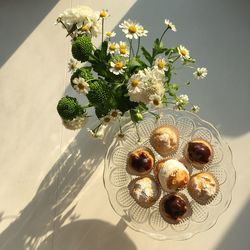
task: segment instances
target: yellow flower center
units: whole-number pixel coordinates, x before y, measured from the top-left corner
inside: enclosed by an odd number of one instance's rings
[[[118,112],[117,111],[113,111],[111,114],[111,116],[115,118],[116,117],[118,116]]]
[[[87,25],[83,25],[82,27],[82,31],[89,31],[89,27]]]
[[[109,46],[109,50],[110,50],[114,51],[116,48],[115,44],[110,44]]]
[[[109,123],[111,119],[109,117],[105,117],[103,121],[106,123]]]
[[[127,48],[126,44],[120,44],[120,49],[126,49]]]
[[[160,104],[159,100],[158,99],[154,99],[153,102],[154,105],[157,106]]]
[[[103,10],[101,11],[100,12],[100,17],[103,18],[107,17],[107,13],[108,15],[107,11]]]
[[[77,85],[80,90],[84,90],[85,89],[85,85],[84,85],[81,83],[80,83]]]
[[[134,81],[133,79],[131,83],[132,87],[136,88],[134,87],[137,87],[139,84],[139,80],[138,79],[134,79]]]
[[[131,25],[131,27],[130,25],[128,29],[129,33],[133,33],[131,34],[136,33],[137,30],[135,26],[136,25]]]
[[[187,54],[187,50],[185,49],[181,49],[180,52],[182,56],[186,56]]]
[[[123,66],[123,62],[119,61],[115,63],[115,69],[117,70],[121,70],[122,69],[124,65]]]
[[[126,48],[120,48],[120,54],[121,54],[125,55],[127,51]]]
[[[162,68],[163,70],[166,64],[164,60],[159,60],[157,64],[158,68],[162,70]]]
[[[112,32],[106,32],[106,35],[110,37],[112,34]]]

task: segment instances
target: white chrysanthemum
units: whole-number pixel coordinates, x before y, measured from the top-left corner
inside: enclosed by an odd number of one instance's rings
[[[166,19],[165,18],[165,23],[169,29],[170,29],[175,32],[177,31],[175,26],[170,20]]]
[[[156,94],[152,95],[149,97],[150,103],[153,107],[158,108],[159,108],[163,105],[162,104],[161,96],[160,96]]]
[[[141,92],[143,87],[143,84],[142,79],[140,75],[141,74],[135,74],[131,76],[128,82],[127,88],[129,93],[129,95],[135,95]]]
[[[85,126],[88,120],[88,117],[82,116],[78,117],[77,117],[72,120],[63,120],[63,124],[67,129],[74,130],[79,129]]]
[[[89,85],[84,78],[80,77],[78,78],[74,78],[73,83],[73,88],[79,93],[81,93],[88,94],[90,87],[89,89]]]
[[[139,25],[138,30],[139,30],[138,35],[140,37],[145,36],[146,37],[148,32],[149,31],[145,30],[143,26]]]
[[[114,120],[119,119],[117,118],[121,117],[122,113],[120,110],[116,109],[112,109],[110,112],[110,117]]]
[[[77,69],[77,61],[71,58],[69,63],[68,64],[68,68],[69,72],[73,72],[72,73]]]
[[[208,72],[206,68],[202,67],[203,68],[197,68],[195,72],[192,74],[198,79],[202,79],[206,77]]]
[[[128,57],[129,55],[129,50],[127,44],[124,42],[120,41],[120,43],[118,45],[118,49],[120,56]]]
[[[130,20],[125,20],[124,22],[119,25],[119,26],[126,35],[125,35],[128,39],[132,39],[133,38],[138,39],[138,37],[142,35],[140,26],[137,22],[132,21],[129,19]]]
[[[107,33],[106,31],[106,37],[111,38],[116,36],[116,33],[112,31],[108,31]]]
[[[190,59],[189,50],[187,50],[184,46],[180,45],[177,49],[178,49],[178,52],[180,56],[184,59],[189,59],[189,57]]]
[[[80,6],[66,10],[59,16],[58,20],[60,20],[64,25],[62,26],[68,30],[68,31],[71,30],[74,25],[75,25],[79,33],[85,32],[89,33],[93,36],[97,36],[99,32],[100,26],[100,24],[97,17],[95,12],[90,8],[86,6]]]
[[[165,91],[164,85],[165,81],[165,76],[163,71],[163,73],[156,69],[153,69],[147,68],[145,69],[140,71],[135,75],[140,78],[141,84],[140,91],[136,93],[132,92],[129,91],[130,100],[133,101],[138,102],[142,102],[146,104],[150,104],[150,96],[155,95],[157,95],[161,97],[164,95]]]
[[[117,51],[118,47],[118,44],[116,43],[109,42],[108,45],[108,50],[107,48],[108,53],[113,54]]]
[[[155,68],[161,71],[165,71],[166,70],[167,62],[165,58],[160,57],[158,58],[157,58],[154,65],[155,65],[154,69]]]
[[[196,113],[197,112],[199,112],[200,108],[199,106],[195,105],[192,106],[192,111]]]
[[[126,68],[126,63],[124,59],[116,59],[110,63],[111,69],[110,67],[110,72],[111,72],[116,75],[122,74],[126,71],[123,70]]]

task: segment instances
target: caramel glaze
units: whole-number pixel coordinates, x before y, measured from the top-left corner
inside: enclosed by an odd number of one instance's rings
[[[151,158],[149,158],[149,156],[144,152],[142,152],[138,155],[131,155],[131,167],[138,172],[143,172],[147,171],[151,168],[153,163]]]
[[[171,195],[167,200],[166,198],[164,205],[164,209],[167,215],[171,218],[175,220],[179,219],[180,218],[185,214],[187,210],[187,206],[185,200],[182,199],[182,198],[175,195]]]
[[[211,155],[211,151],[209,147],[202,143],[198,142],[189,142],[188,145],[188,155],[190,160],[196,162],[203,164],[205,164],[209,162],[209,159]]]

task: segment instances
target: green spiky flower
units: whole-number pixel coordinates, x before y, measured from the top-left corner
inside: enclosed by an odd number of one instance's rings
[[[72,46],[72,54],[74,58],[82,62],[84,62],[88,60],[91,53],[92,53],[93,47],[91,40],[92,39],[88,36],[79,36],[73,41]]]
[[[83,115],[85,111],[84,110],[82,106],[78,103],[77,99],[69,96],[64,96],[66,97],[62,97],[58,103],[57,108],[57,110],[59,114],[63,120],[72,120],[75,118]]]
[[[91,67],[84,67],[77,69],[72,75],[70,80],[71,82],[71,84],[73,84],[73,80],[76,78],[77,78],[81,77],[87,81],[93,79],[93,76],[91,72]]]

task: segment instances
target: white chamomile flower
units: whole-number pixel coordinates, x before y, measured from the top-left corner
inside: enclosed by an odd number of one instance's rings
[[[68,68],[69,72],[73,72],[72,73],[77,69],[77,61],[71,58],[69,63],[68,64]]]
[[[162,58],[163,57],[158,57],[160,58],[157,58],[154,65],[156,65],[153,67],[161,71],[165,71],[166,69],[167,63],[166,59]]]
[[[177,106],[182,106],[188,104],[189,100],[189,99],[188,95],[180,95],[177,100],[176,103]]]
[[[149,97],[150,103],[153,107],[160,108],[162,105],[161,97],[159,95],[155,94],[153,95],[152,95]]]
[[[102,18],[106,18],[110,15],[108,15],[108,10],[106,10],[102,9],[99,13],[99,17]]]
[[[112,31],[108,31],[107,33],[106,31],[106,36],[107,38],[111,38],[116,36],[116,33]]]
[[[127,88],[130,95],[131,94],[137,94],[141,92],[143,85],[141,77],[139,74],[135,74],[133,75],[132,75],[128,82]]]
[[[87,128],[87,130],[93,138],[97,139],[101,139],[102,140],[104,138],[106,129],[108,128],[108,126],[104,124],[101,124],[97,131]]]
[[[119,46],[115,43],[109,42],[108,45],[108,50],[107,48],[108,53],[113,54],[117,51],[118,47]]]
[[[101,120],[103,125],[104,124],[105,125],[106,124],[107,125],[111,123],[113,119],[112,118],[110,115],[108,115],[104,116]]]
[[[138,36],[140,37],[145,36],[146,38],[148,31],[144,29],[144,27],[140,25],[138,28],[139,30]]]
[[[195,72],[192,74],[198,79],[202,79],[206,77],[207,76],[207,72],[208,72],[206,68],[202,67],[203,68],[197,68]]]
[[[119,119],[117,118],[121,117],[122,112],[120,110],[116,109],[112,109],[110,112],[110,117],[114,120]]]
[[[141,30],[140,25],[136,22],[132,21],[129,19],[130,20],[125,20],[124,22],[119,25],[119,26],[126,35],[125,36],[129,39],[134,39],[132,38],[138,39],[139,36],[141,36]]]
[[[195,105],[193,105],[191,110],[196,113],[197,112],[199,112],[200,108],[199,106]]]
[[[180,45],[181,46],[177,47],[179,55],[184,59],[189,59],[190,58],[189,51],[190,50],[187,50],[184,46]]]
[[[120,41],[120,43],[118,45],[119,54],[122,56],[127,57],[129,56],[129,52],[127,44],[124,42]]]
[[[126,69],[126,64],[125,60],[121,58],[122,59],[116,59],[110,63],[111,69],[110,67],[110,72],[111,72],[116,75],[123,74],[124,72],[125,67]]]
[[[165,23],[169,29],[170,29],[175,32],[177,31],[175,26],[170,20],[166,19],[165,18]]]
[[[89,85],[84,78],[80,77],[79,78],[75,78],[73,81],[73,87],[77,92],[81,93],[88,94],[90,87],[89,89]]]

